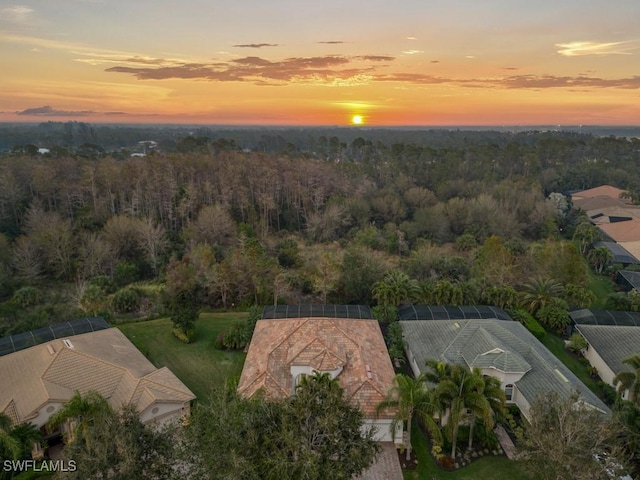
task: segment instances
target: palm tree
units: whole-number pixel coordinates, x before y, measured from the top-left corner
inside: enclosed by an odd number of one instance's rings
[[[429,359],[425,363],[427,370],[421,374],[426,382],[435,386],[439,385],[440,383],[451,376],[452,368],[452,364],[433,359]],[[436,405],[438,409],[438,423],[440,427],[442,427],[442,423],[446,410],[448,407],[448,403],[444,399],[436,397]]]
[[[485,383],[482,394],[489,404],[493,415],[504,417],[506,413],[506,398],[505,393],[502,387],[501,381],[497,378],[490,376],[482,376]],[[473,445],[473,429],[475,425],[475,414],[472,408],[472,417],[470,422],[469,441],[468,448],[471,449]],[[493,428],[493,417],[491,424],[486,425],[487,429]]]
[[[379,281],[374,284],[372,293],[377,302],[382,305],[389,305],[398,306],[404,302],[410,302],[415,298],[417,289],[415,282],[406,274],[398,270],[393,270],[385,276],[383,280]]]
[[[454,365],[451,370],[451,375],[443,380],[436,388],[436,395],[441,399],[447,402],[449,406],[449,417],[447,421],[447,430],[452,443],[451,457],[455,459],[458,432],[460,424],[465,417],[467,410],[471,411],[471,424],[475,423],[475,418],[480,418],[484,423],[487,429],[493,429],[494,423],[492,404],[484,394],[486,383],[479,369],[475,368],[471,371],[460,365]],[[493,390],[494,385],[490,384],[492,398],[499,394]],[[470,430],[470,435],[474,434]]]
[[[583,221],[577,225],[573,236],[573,240],[579,244],[580,252],[583,254],[585,254],[589,246],[595,242],[595,241],[599,240],[601,236],[598,228],[593,225],[587,221]]]
[[[589,262],[593,267],[597,274],[602,274],[605,266],[613,259],[613,255],[609,249],[603,246],[592,249],[587,256]]]
[[[625,390],[629,390],[629,400],[637,404],[640,404],[640,354],[636,354],[622,361],[634,370],[621,372],[614,377],[613,381],[614,385],[618,385],[617,391],[619,395],[623,394]]]
[[[407,422],[407,444],[406,459],[410,460],[411,448],[411,437],[412,423],[414,416],[418,417],[428,429],[436,443],[442,443],[442,436],[438,425],[434,419],[434,414],[438,412],[433,393],[427,386],[423,374],[416,378],[403,374],[398,374],[394,377],[393,386],[386,398],[376,408],[378,413],[386,409],[392,408],[397,410],[391,426],[391,431],[395,433],[398,422]]]
[[[521,305],[534,315],[540,309],[546,306],[549,301],[555,297],[560,297],[563,293],[563,286],[554,279],[546,278],[537,278],[524,285],[521,298]]]
[[[15,459],[26,456],[31,449],[34,442],[39,442],[42,438],[42,434],[39,429],[29,423],[23,423],[13,426],[10,417],[0,411],[0,456]]]
[[[18,459],[21,451],[21,447],[19,442],[12,434],[12,422],[9,416],[1,412],[0,413],[0,451],[3,457],[9,457],[12,459]]]
[[[115,414],[106,399],[97,392],[90,391],[83,395],[78,392],[59,410],[50,418],[48,423],[50,427],[54,429],[59,426],[70,420],[76,420],[77,424],[66,441],[71,442],[76,436],[76,432],[80,432],[85,439],[89,437],[85,435],[88,431],[91,424],[111,415]]]

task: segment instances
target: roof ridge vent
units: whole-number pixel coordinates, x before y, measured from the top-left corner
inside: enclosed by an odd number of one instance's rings
[[[69,339],[63,339],[63,344],[68,348],[73,349],[74,347],[74,346]]]
[[[55,355],[56,352],[54,346],[50,344],[47,344],[47,348],[50,354],[51,355]]]

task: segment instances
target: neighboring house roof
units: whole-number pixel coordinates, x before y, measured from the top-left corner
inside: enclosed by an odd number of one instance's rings
[[[634,218],[635,219],[619,222],[602,224],[598,225],[602,232],[606,234],[610,238],[616,242],[631,242],[640,240],[640,219]]]
[[[618,283],[626,283],[626,285],[632,289],[640,290],[640,272],[625,270],[620,270],[617,272],[618,278]],[[623,281],[620,280],[622,277]]]
[[[619,206],[594,207],[586,211],[587,215],[594,224],[613,223],[636,218],[640,218],[640,206],[632,205],[625,205]]]
[[[282,399],[291,396],[294,390],[294,380],[291,367],[306,366],[318,371],[333,371],[343,368],[337,377],[349,401],[360,406],[367,418],[374,418],[376,406],[384,399],[392,386],[394,373],[390,358],[377,320],[333,318],[292,318],[288,319],[264,319],[257,322],[245,362],[238,387],[239,394],[249,398],[261,390],[267,398]],[[382,413],[381,418],[392,418],[392,412]]]
[[[519,391],[530,404],[539,396],[554,391],[566,397],[578,389],[583,400],[596,408],[609,413],[607,406],[592,392],[559,360],[550,352],[519,322],[493,319],[455,320],[423,320],[401,321],[404,339],[414,356],[418,366],[422,371],[427,360],[434,359],[449,363],[465,364],[470,367],[494,368],[506,373],[525,373],[520,380],[515,382]]]
[[[612,254],[612,261],[615,263],[631,264],[635,264],[639,263],[637,259],[628,251],[622,246],[614,242],[602,242],[600,241],[593,244],[594,248],[603,247],[607,248]]]
[[[575,201],[585,199],[599,197],[604,197],[619,198],[625,191],[621,189],[610,185],[602,185],[594,188],[572,193],[572,200],[575,205]]]
[[[634,257],[638,259],[639,257],[640,259],[640,240],[637,240],[633,241],[628,241],[619,243],[619,245],[629,252]]]
[[[589,344],[616,375],[623,371],[632,371],[631,367],[623,363],[624,360],[634,355],[640,354],[640,326],[592,325],[579,324],[575,327],[584,337]]]
[[[598,213],[600,210],[612,207],[624,207],[629,205],[624,199],[606,196],[598,196],[600,197],[584,198],[578,198],[572,197],[573,206],[581,209],[586,212],[589,217]]]
[[[617,311],[601,310],[581,309],[579,310],[571,311],[570,316],[573,322],[577,325],[583,325],[636,326],[640,326],[640,312],[631,312]]]
[[[132,403],[140,412],[155,402],[183,404],[195,398],[194,394],[170,371],[165,367],[158,369],[133,345],[119,329],[111,328],[83,334],[63,339],[57,339],[0,357],[0,375],[3,380],[3,386],[0,390],[0,411],[7,413],[15,423],[31,420],[42,406],[50,402],[65,403],[78,391],[83,394],[93,390],[105,397],[113,408],[120,408],[123,404]]]

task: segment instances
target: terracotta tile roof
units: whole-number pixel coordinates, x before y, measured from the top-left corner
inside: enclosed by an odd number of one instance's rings
[[[325,318],[297,318],[293,319],[267,319],[258,321],[248,351],[238,388],[240,394],[249,398],[261,389],[267,398],[281,399],[293,394],[294,382],[291,367],[306,366],[318,371],[333,371],[343,368],[337,378],[351,402],[360,406],[367,418],[375,418],[375,408],[384,398],[392,386],[394,372],[377,320]],[[392,418],[393,412],[382,413],[381,418]]]
[[[626,221],[598,225],[602,232],[604,233],[615,242],[625,242],[640,241],[640,219],[634,218],[634,219]]]
[[[57,339],[0,357],[0,376],[3,386],[0,390],[0,411],[7,413],[16,424],[34,418],[39,408],[49,402],[66,402],[78,391],[83,394],[93,389],[105,397],[114,408],[120,408],[123,404],[132,402],[140,412],[153,402],[183,403],[195,398],[192,392],[166,368],[156,369],[119,329],[112,328],[74,336],[67,339]]]
[[[621,194],[623,194],[625,190],[609,185],[602,185],[597,187],[573,193],[572,196],[572,200],[575,202],[576,199],[583,199],[599,197],[603,197],[620,198]]]
[[[636,218],[640,218],[640,206],[634,205],[625,205],[623,206],[608,206],[600,208],[597,207],[590,210],[586,210],[587,215],[594,224],[600,224],[611,223],[612,218],[614,219],[613,223],[623,218],[631,219]]]

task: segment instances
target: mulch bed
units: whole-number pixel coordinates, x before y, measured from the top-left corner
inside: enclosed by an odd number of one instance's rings
[[[397,449],[398,456],[400,464],[403,470],[408,469],[406,470],[411,470],[416,468],[418,464],[417,458],[415,454],[414,450],[411,451],[409,460],[406,459],[406,450]]]

